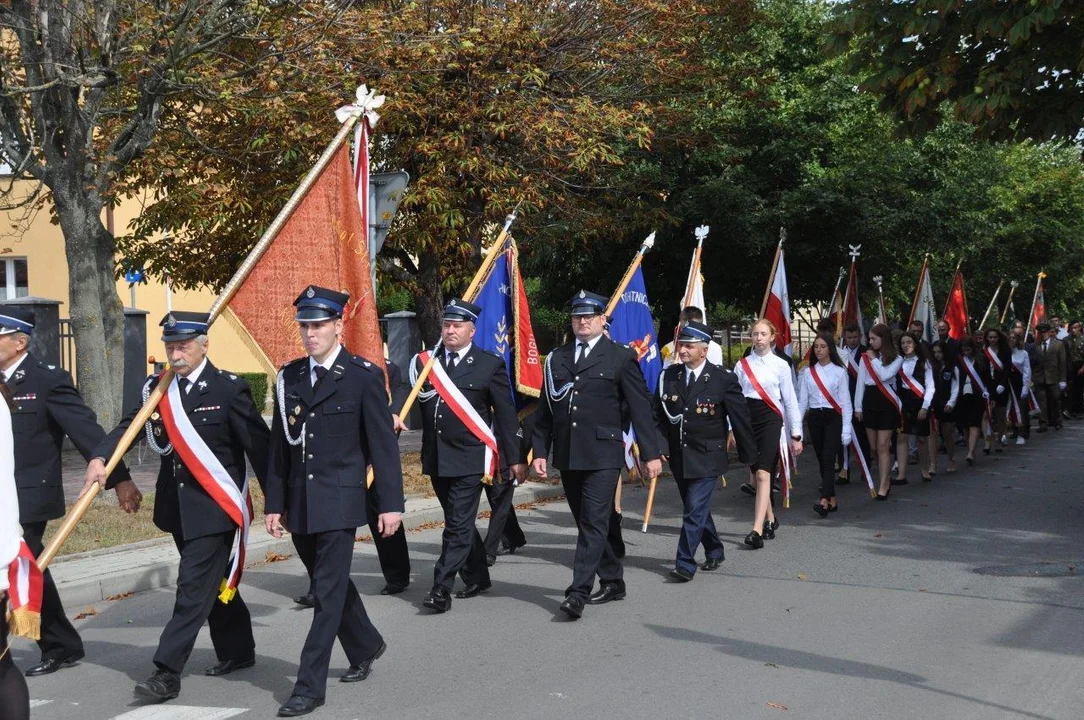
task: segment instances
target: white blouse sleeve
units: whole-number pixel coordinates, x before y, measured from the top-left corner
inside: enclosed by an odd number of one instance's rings
[[[803,420],[799,407],[794,385],[794,373],[791,367],[780,360],[778,376],[781,397],[784,407],[784,418],[789,424],[790,435],[801,437],[803,433]]]
[[[953,368],[950,390],[950,395],[946,404],[948,406],[955,408],[958,400],[960,388],[959,375],[959,368]]]
[[[810,385],[812,379],[810,370],[807,368],[802,370],[799,376],[798,387],[798,402],[800,415],[803,419],[809,408],[809,401]]]
[[[924,397],[922,409],[928,411],[932,403],[936,389],[934,369],[928,362],[925,366],[924,391]]]
[[[853,412],[861,413],[863,410],[863,402],[866,386],[866,381],[869,377],[865,362],[861,362],[859,365]]]
[[[897,356],[896,359],[886,366],[882,364],[881,369],[876,371],[882,382],[886,383],[893,379],[897,374],[902,366],[903,360],[902,356]]]
[[[842,373],[838,373],[839,380],[837,382],[837,386],[834,391],[835,397],[839,399],[839,403],[842,409],[843,437],[849,437],[852,426],[853,409],[850,398],[849,387],[849,374],[844,368]]]
[[[18,554],[22,533],[19,521],[19,508],[14,473],[14,459],[11,414],[6,402],[0,396],[0,591],[6,591],[9,586],[7,567]]]

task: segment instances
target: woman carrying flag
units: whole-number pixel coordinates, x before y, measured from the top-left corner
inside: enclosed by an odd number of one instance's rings
[[[769,320],[761,319],[751,327],[752,352],[737,363],[734,368],[749,408],[758,454],[754,466],[756,482],[756,499],[753,529],[744,539],[745,544],[755,549],[763,548],[763,538],[772,539],[778,526],[771,504],[771,475],[781,458],[783,463],[782,482],[789,482],[789,455],[799,456],[802,451],[802,419],[794,386],[793,372],[789,364],[775,355],[772,350],[775,340],[776,328]],[[782,433],[785,426],[788,430],[789,442]]]
[[[848,373],[838,353],[831,332],[820,332],[811,346],[812,360],[800,376],[798,394],[800,411],[808,422],[811,441],[818,459],[821,476],[821,498],[812,508],[822,518],[838,510],[835,494],[835,458],[852,442],[852,408],[850,398]]]
[[[925,348],[917,334],[911,330],[900,335],[898,346],[903,361],[897,374],[897,391],[902,403],[902,426],[897,439],[898,476],[891,484],[907,485],[906,473],[907,463],[903,461],[907,454],[911,436],[916,437],[923,482],[931,481],[928,466],[928,439],[930,435],[930,412],[935,392],[934,373],[930,367]]]
[[[1031,395],[1031,359],[1025,348],[1024,327],[1014,328],[1010,336],[1011,356],[1012,362],[1009,378],[1011,389],[1009,418],[1013,424],[1017,445],[1025,445],[1030,436],[1030,404],[1033,399]]]
[[[856,391],[854,411],[859,421],[864,424],[871,449],[876,454],[878,465],[879,486],[876,499],[880,501],[887,500],[890,490],[891,450],[890,445],[893,431],[901,425],[902,404],[896,392],[894,379],[902,364],[902,360],[898,355],[888,326],[880,322],[871,328],[869,335],[869,347],[860,362]]]
[[[30,716],[28,688],[25,679],[12,660],[9,648],[8,625],[8,596],[17,590],[9,587],[9,568],[17,559],[23,546],[14,474],[14,458],[12,428],[10,410],[10,394],[6,386],[0,386],[0,491],[0,655],[0,716],[6,720],[28,720]]]

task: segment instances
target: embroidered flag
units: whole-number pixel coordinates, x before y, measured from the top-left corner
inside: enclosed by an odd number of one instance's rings
[[[958,340],[970,334],[969,318],[966,301],[963,275],[958,269],[955,274],[943,317],[950,329],[949,334],[951,338]]]
[[[43,575],[37,565],[35,557],[24,540],[20,538],[19,552],[8,566],[9,595],[11,610],[9,621],[9,630],[14,635],[36,640],[40,639],[41,613],[43,586]]]
[[[923,325],[923,333],[922,340],[928,343],[932,343],[937,339],[936,328],[938,322],[927,257],[921,269],[908,322],[908,327],[914,321],[920,321]]]
[[[610,336],[613,341],[626,345],[636,352],[638,361],[650,392],[655,393],[662,365],[655,327],[641,267],[637,267],[614,310],[610,327]]]
[[[866,337],[861,308],[858,298],[857,283],[856,258],[852,258],[846,290],[843,302],[843,326],[853,323],[857,325],[860,331],[862,344],[866,343]]]

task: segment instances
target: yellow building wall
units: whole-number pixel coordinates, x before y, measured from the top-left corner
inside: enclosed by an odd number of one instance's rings
[[[61,301],[60,318],[67,318],[69,314],[68,268],[64,248],[63,236],[60,227],[51,223],[49,211],[42,209],[27,223],[18,211],[8,212],[8,223],[0,223],[0,259],[26,258],[29,295]],[[209,335],[211,360],[216,366],[236,372],[264,372],[268,371],[245,342],[236,328],[223,317],[212,325]],[[163,284],[150,278],[147,285],[136,285],[136,308],[147,311],[147,354],[163,361],[164,355],[158,324],[166,312],[166,294]],[[218,295],[209,290],[173,292],[172,309],[188,311],[208,311]],[[123,233],[131,220],[140,212],[141,202],[132,200],[116,208],[112,214],[117,234]],[[131,293],[127,283],[122,277],[117,284],[117,292],[124,306],[131,307]]]

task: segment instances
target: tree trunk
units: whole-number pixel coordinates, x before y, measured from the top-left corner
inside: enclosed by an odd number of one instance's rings
[[[443,311],[442,280],[440,270],[440,263],[436,252],[425,252],[420,255],[416,280],[422,289],[420,296],[415,299],[415,310],[425,346],[430,348],[439,340]]]
[[[124,319],[122,303],[116,291],[114,272],[115,258],[115,240],[101,222],[102,206],[79,192],[68,193],[54,189],[53,195],[61,228],[65,239],[65,252],[69,270],[70,318],[76,346],[77,382],[80,392],[88,404],[97,414],[99,422],[108,432],[122,417],[124,349]]]

